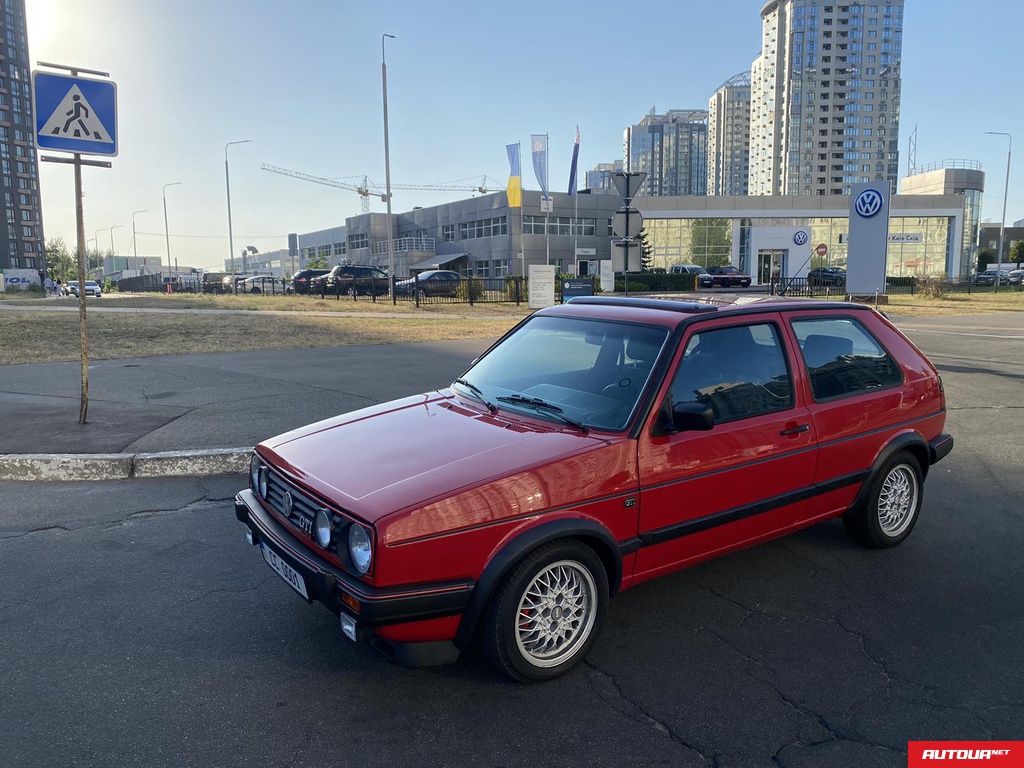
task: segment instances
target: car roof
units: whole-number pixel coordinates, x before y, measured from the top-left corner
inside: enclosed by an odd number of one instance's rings
[[[572,297],[564,304],[539,310],[535,315],[558,315],[643,323],[674,327],[702,317],[739,316],[752,313],[791,310],[874,311],[870,306],[847,302],[820,300],[792,297],[734,294],[719,294],[712,296],[678,298],[648,298],[613,296]]]

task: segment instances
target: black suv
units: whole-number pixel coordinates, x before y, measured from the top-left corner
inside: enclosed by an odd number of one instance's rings
[[[293,283],[293,289],[296,294],[309,294],[313,292],[311,289],[311,282],[327,274],[330,271],[326,269],[303,269],[295,272],[292,279]]]
[[[322,282],[322,292],[328,294],[339,294],[351,296],[358,295],[388,295],[388,283],[387,274],[378,267],[363,265],[346,264],[334,266],[328,273],[319,279],[314,290],[319,290]]]

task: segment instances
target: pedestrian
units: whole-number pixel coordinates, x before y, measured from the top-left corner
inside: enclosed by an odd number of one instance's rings
[[[61,281],[58,277],[54,286],[56,294],[58,298],[63,296],[65,294],[63,293],[64,289]]]
[[[55,285],[51,277],[48,275],[45,279],[44,284],[46,296],[49,297],[53,295],[55,289]]]

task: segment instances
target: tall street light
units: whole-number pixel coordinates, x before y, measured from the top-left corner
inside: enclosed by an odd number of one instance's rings
[[[387,74],[385,58],[385,38],[395,39],[395,35],[383,34],[381,42],[382,48],[382,74],[385,162],[386,197],[386,224],[388,232],[388,252],[389,276],[393,305],[397,303],[394,287],[395,283],[395,273],[392,226],[392,206],[390,172],[389,145],[388,110],[387,89]]]
[[[1012,148],[1012,134],[1005,132],[1000,132],[986,131],[985,133],[991,135],[1000,135],[1008,137],[1009,141],[1007,156],[1006,176],[1004,186],[1004,194],[998,251],[997,264],[1002,265],[1006,211],[1007,204]],[[995,282],[997,290],[1000,282],[999,278],[1000,276],[999,267],[997,267]]]
[[[116,252],[114,247],[113,234],[114,229],[123,226],[119,224],[114,224],[116,225],[111,226],[109,230],[110,231],[111,251],[111,256],[116,256]]]
[[[253,140],[242,140],[229,142],[225,146],[224,150],[225,158],[225,171],[227,198],[227,206],[229,237],[229,255],[232,260],[234,259],[233,237],[232,227],[231,208],[230,184],[228,154],[228,147],[239,144],[249,143]],[[246,273],[246,259],[244,251],[242,257],[242,273]]]
[[[134,252],[134,256],[136,259],[136,269],[140,269],[137,262],[138,255],[137,254],[137,242],[136,231],[135,216],[140,213],[148,212],[148,209],[132,212],[132,224],[133,234],[132,239]]]
[[[163,185],[162,191],[163,203],[163,210],[165,222],[165,238],[167,255],[168,273],[168,278],[170,278],[172,274],[168,224],[166,198],[166,190],[168,187],[182,184],[182,182],[175,182]]]

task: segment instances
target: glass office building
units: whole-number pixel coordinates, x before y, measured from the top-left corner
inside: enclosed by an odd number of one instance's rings
[[[32,108],[32,98],[26,25],[25,0],[3,0],[0,15],[0,189],[5,205],[5,219],[0,229],[0,270],[25,269],[41,271],[45,269],[45,249],[43,236]]]

